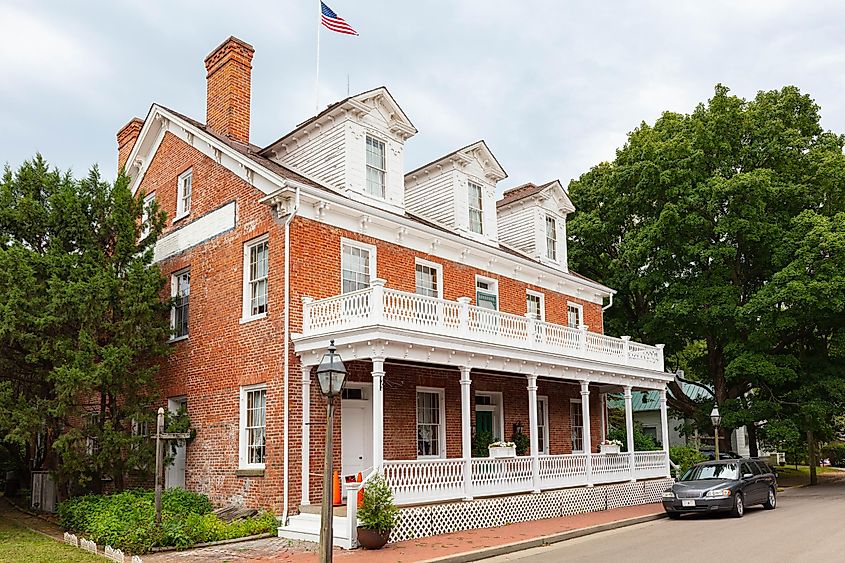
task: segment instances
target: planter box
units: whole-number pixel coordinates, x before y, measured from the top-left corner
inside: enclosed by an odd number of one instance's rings
[[[489,452],[489,456],[492,458],[512,458],[516,457],[516,447],[494,447],[492,446],[488,448]]]
[[[600,453],[609,454],[620,454],[620,445],[610,445],[600,444]]]

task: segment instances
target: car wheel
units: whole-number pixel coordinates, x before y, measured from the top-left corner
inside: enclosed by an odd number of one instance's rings
[[[668,517],[673,520],[677,520],[681,518],[681,514],[676,512],[667,512]]]
[[[733,508],[731,512],[731,515],[736,518],[741,518],[744,514],[744,501],[743,497],[741,493],[737,493],[735,497]]]
[[[767,501],[763,505],[765,509],[770,510],[775,509],[777,504],[776,492],[775,492],[774,488],[769,488],[768,493]]]

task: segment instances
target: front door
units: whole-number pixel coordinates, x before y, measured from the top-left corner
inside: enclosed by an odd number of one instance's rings
[[[176,448],[173,463],[166,468],[165,475],[165,488],[185,488],[186,456],[186,446],[184,442]],[[187,398],[182,397],[178,398],[168,399],[168,409],[171,413],[175,413],[183,406],[187,409]],[[171,442],[167,441],[167,454],[172,452]]]
[[[372,386],[361,386],[347,387],[344,391],[341,407],[342,473],[343,477],[356,476],[360,472],[365,476],[372,467],[372,407],[371,396]]]
[[[490,438],[494,437],[493,415],[493,411],[484,411],[478,410],[476,413],[476,435],[480,436],[483,432],[489,434]]]

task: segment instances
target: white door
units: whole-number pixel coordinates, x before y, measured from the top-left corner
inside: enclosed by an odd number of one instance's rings
[[[341,402],[342,476],[356,476],[360,471],[364,476],[372,466],[372,409],[371,394],[372,386],[348,387],[344,393],[345,398]],[[343,477],[340,482],[345,482]]]
[[[173,463],[166,468],[165,475],[165,488],[171,488],[180,487],[185,489],[186,451],[186,446],[184,443],[177,447]],[[187,398],[181,396],[180,398],[168,399],[168,410],[172,413],[176,413],[182,405],[187,405]],[[169,449],[173,446],[168,443],[165,447]]]

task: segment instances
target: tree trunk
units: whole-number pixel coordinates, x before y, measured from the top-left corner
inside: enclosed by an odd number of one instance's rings
[[[750,453],[750,457],[755,458],[759,456],[759,453],[757,441],[757,435],[756,428],[755,424],[752,422],[747,425],[748,439],[749,449]]]
[[[818,485],[816,467],[816,455],[815,448],[816,446],[812,429],[810,427],[807,431],[808,460],[810,479],[810,486]]]

